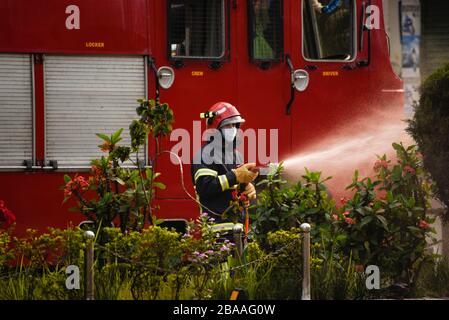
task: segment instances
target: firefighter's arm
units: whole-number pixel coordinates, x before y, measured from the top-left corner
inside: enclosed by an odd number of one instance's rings
[[[222,175],[218,175],[217,171],[201,166],[194,171],[194,178],[196,190],[200,197],[200,198],[204,199],[213,196],[230,189],[237,183],[236,175],[231,171],[227,173]]]

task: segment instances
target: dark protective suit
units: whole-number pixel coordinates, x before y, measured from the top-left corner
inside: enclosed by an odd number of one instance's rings
[[[214,149],[214,142],[207,142],[194,157],[191,169],[192,180],[194,185],[202,207],[202,212],[207,212],[215,219],[217,223],[224,222],[220,216],[224,211],[228,209],[232,200],[232,192],[238,188],[238,184],[233,169],[242,164],[242,155],[234,148],[227,154],[224,147]]]

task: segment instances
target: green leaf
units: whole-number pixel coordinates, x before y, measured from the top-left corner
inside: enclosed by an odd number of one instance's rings
[[[153,186],[156,188],[158,188],[164,190],[166,189],[166,185],[160,182],[153,182]]]
[[[376,215],[376,217],[382,224],[385,230],[388,230],[388,223],[385,217],[384,217],[380,215]]]
[[[395,150],[399,152],[400,152],[404,149],[403,148],[400,144],[396,143],[393,143],[392,145]]]
[[[122,128],[120,128],[120,129],[116,131],[116,132],[112,134],[111,139],[111,143],[114,144],[115,144],[121,140],[120,138],[119,140],[119,138],[122,133],[124,129]]]
[[[156,172],[154,175],[154,179],[159,178],[157,177],[161,176],[161,173],[160,172]]]
[[[392,192],[390,191],[388,191],[387,194],[387,198],[388,202],[393,202],[394,197]]]
[[[96,133],[96,136],[105,141],[110,143],[111,141],[111,139],[106,135],[102,133]]]
[[[112,179],[111,177],[111,181],[115,181],[119,183],[121,185],[125,185],[125,182],[121,179],[117,177],[113,177]]]
[[[412,226],[408,226],[407,229],[408,229],[415,235],[421,235],[422,231],[417,227]]]
[[[364,247],[369,254],[371,252],[370,247],[370,245],[368,241],[365,241],[364,243]]]
[[[414,197],[410,197],[407,201],[407,206],[408,208],[412,208],[414,207],[416,202]]]
[[[392,177],[394,181],[399,181],[402,177],[402,170],[400,166],[396,165],[393,169],[392,173]]]
[[[366,216],[368,217],[364,217],[361,221],[359,225],[360,229],[361,228],[372,221],[373,220],[373,216]]]
[[[153,215],[152,218],[152,220],[155,226],[159,225],[164,222],[164,219],[157,219],[157,217]]]
[[[65,175],[64,176],[64,181],[66,184],[72,180],[70,177],[71,176]]]

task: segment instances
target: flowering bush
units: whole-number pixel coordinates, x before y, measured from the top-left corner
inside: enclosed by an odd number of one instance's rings
[[[337,211],[333,200],[329,198],[325,182],[331,178],[321,179],[321,172],[311,172],[306,169],[306,173],[295,185],[288,185],[286,181],[282,179],[283,168],[281,164],[274,173],[258,183],[257,186],[265,188],[258,195],[258,201],[256,207],[256,212],[252,215],[253,221],[252,230],[253,228],[255,238],[264,248],[268,249],[267,237],[268,233],[278,230],[289,230],[295,227],[299,227],[301,223],[306,222],[312,225],[311,237],[313,242],[321,242],[322,238],[329,236],[331,226],[329,222]]]
[[[152,224],[158,223],[153,212],[155,208],[151,205],[156,188],[165,189],[164,185],[156,180],[160,174],[155,172],[150,168],[143,169],[139,159],[139,150],[144,145],[149,132],[156,139],[166,135],[172,130],[173,112],[166,104],[161,104],[157,101],[151,100],[139,100],[140,105],[136,110],[141,119],[132,121],[130,126],[131,146],[119,146],[123,129],[120,129],[109,136],[101,133],[96,135],[103,141],[99,148],[108,155],[91,161],[91,170],[89,178],[77,175],[72,178],[68,175],[64,175],[64,202],[73,197],[77,202],[77,207],[73,209],[80,212],[88,219],[93,222],[96,229],[118,224],[123,232],[129,229],[134,230],[142,230],[148,218]],[[131,162],[137,169],[124,168],[122,164]],[[100,241],[104,240],[102,235]]]
[[[14,223],[16,220],[16,218],[13,212],[7,208],[5,202],[2,200],[0,200],[0,229],[8,230]]]
[[[319,172],[307,172],[297,184],[289,185],[281,177],[282,167],[272,176],[261,182],[267,188],[260,193],[253,225],[256,239],[264,249],[269,249],[267,234],[271,231],[288,230],[306,221],[312,225],[311,239],[313,244],[321,246],[316,252],[325,261],[331,259],[345,268],[353,268],[352,263],[361,269],[368,265],[373,264],[380,267],[386,285],[398,282],[404,282],[412,287],[416,281],[422,263],[431,258],[426,252],[427,240],[432,241],[431,235],[435,232],[430,226],[435,220],[425,214],[434,195],[435,188],[428,174],[422,167],[422,157],[415,146],[405,147],[401,144],[392,144],[398,156],[395,164],[382,155],[374,165],[375,177],[360,178],[357,171],[354,177],[353,182],[348,188],[354,192],[350,199],[342,198],[337,206],[334,200],[328,198],[326,188]],[[333,253],[325,252],[324,247],[333,248]]]
[[[236,223],[240,222],[241,218],[241,212],[244,212],[246,203],[248,199],[247,195],[242,192],[238,189],[237,189],[231,192],[232,199],[230,203],[229,209],[222,215],[222,219],[227,221],[231,221],[235,223]]]
[[[333,224],[338,226],[343,235],[341,245],[343,251],[347,254],[351,254],[354,260],[363,265],[375,264],[381,268],[383,275],[387,274],[395,281],[400,281],[412,285],[417,276],[422,262],[429,257],[426,253],[427,239],[432,239],[431,234],[436,232],[429,225],[435,221],[425,214],[430,205],[429,201],[433,196],[433,186],[429,176],[423,169],[421,159],[415,146],[405,147],[401,144],[393,144],[397,154],[397,160],[394,164],[384,156],[379,159],[374,168],[376,173],[374,179],[369,178],[359,179],[357,173],[352,184],[348,188],[354,189],[354,196],[341,207],[339,217]]]
[[[171,299],[188,298],[206,299],[211,297],[212,288],[216,278],[220,275],[216,270],[232,253],[234,244],[228,240],[221,239],[211,228],[213,221],[207,214],[202,214],[197,220],[188,227],[187,233],[183,235],[155,226],[151,226],[139,232],[131,231],[125,234],[114,228],[104,228],[108,241],[104,246],[98,245],[97,251],[101,254],[106,261],[107,269],[99,271],[103,274],[111,273],[112,265],[116,264],[116,269],[123,273],[125,269],[126,276],[122,276],[116,287],[123,287],[128,280],[133,299],[157,299],[168,292]],[[114,293],[108,292],[107,287],[101,289],[105,296],[115,299]],[[190,288],[190,293],[186,292],[186,287]]]

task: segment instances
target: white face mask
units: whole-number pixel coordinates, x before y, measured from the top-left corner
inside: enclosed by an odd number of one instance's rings
[[[223,137],[226,143],[232,143],[234,140],[237,134],[237,128],[235,127],[231,128],[225,128],[221,129]]]

